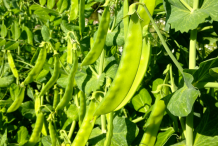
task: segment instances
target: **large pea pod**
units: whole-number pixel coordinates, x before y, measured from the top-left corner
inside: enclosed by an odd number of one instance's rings
[[[151,50],[150,41],[148,38],[144,38],[142,44],[142,53],[140,62],[138,70],[133,83],[128,93],[125,98],[122,102],[115,110],[116,111],[120,109],[126,105],[131,99],[135,93],[143,78],[146,72],[150,62],[150,54]]]
[[[167,96],[169,93],[169,87],[165,86],[161,88],[161,92],[163,93],[158,93],[156,97],[152,112],[151,113],[148,120],[147,119],[146,125],[146,129],[142,139],[139,146],[154,146],[157,136],[160,126],[161,123],[165,112],[166,106],[164,102],[165,101],[161,99],[163,98],[162,95],[163,95]],[[168,83],[169,75],[168,73],[163,83],[163,84],[167,84]]]
[[[77,71],[78,63],[77,53],[74,49],[73,58],[73,65],[71,69],[70,73],[68,77],[68,83],[63,97],[57,106],[55,110],[56,111],[63,109],[69,102],[72,96],[73,92],[74,79],[76,71]]]
[[[25,93],[25,87],[22,82],[20,89],[19,88],[19,92],[13,103],[11,105],[7,110],[7,113],[10,113],[15,111],[19,108],[22,103],[24,99]]]
[[[47,6],[50,10],[51,9],[55,6],[55,0],[48,0],[47,2]]]
[[[85,93],[82,91],[80,91],[79,94],[80,101],[79,116],[79,125],[81,126],[83,120],[86,112],[86,100]]]
[[[116,75],[108,91],[96,110],[94,115],[99,115],[106,114],[110,112],[111,112],[117,108],[126,96],[132,85],[136,75],[140,61],[142,50],[142,31],[139,16],[135,13],[134,12],[131,16],[129,25],[128,32],[124,48],[119,67],[118,68]]]
[[[52,146],[56,146],[56,141],[57,139],[55,129],[53,125],[52,121],[49,121],[49,131],[51,139],[52,145]]]
[[[98,59],[101,54],[102,50],[103,50],[107,34],[108,28],[109,28],[110,16],[109,6],[106,6],[105,8],[102,16],[101,19],[98,29],[96,37],[96,39],[95,39],[90,51],[89,52],[82,62],[81,66],[88,65],[92,64],[93,63]]]
[[[13,58],[10,52],[10,50],[8,50],[7,53],[8,58],[8,62],[13,74],[16,78],[19,78],[18,72],[15,65]]]
[[[84,13],[85,7],[85,0],[79,0],[79,26],[80,34],[81,36],[85,28],[85,17]]]
[[[59,66],[59,58],[57,52],[55,51],[56,52],[54,56],[54,71],[52,76],[46,84],[42,89],[39,95],[39,96],[43,96],[55,83],[57,80],[59,76],[60,67]]]
[[[33,131],[29,140],[24,146],[34,146],[39,140],[41,133],[43,125],[44,117],[43,113],[39,113],[37,116],[37,118],[34,129],[33,130]]]
[[[41,48],[40,52],[39,54],[35,65],[30,72],[27,77],[24,81],[25,86],[26,85],[30,83],[35,79],[36,79],[36,78],[42,69],[46,60],[47,52],[46,53],[46,48]]]
[[[90,103],[90,104],[86,113],[85,117],[75,138],[71,146],[85,146],[88,140],[93,128],[97,117],[93,117],[94,112],[97,106],[97,104],[94,100],[96,99],[93,99]]]

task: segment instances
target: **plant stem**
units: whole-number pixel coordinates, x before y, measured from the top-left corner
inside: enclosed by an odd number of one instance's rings
[[[116,22],[117,14],[117,12],[118,0],[116,0],[115,3],[115,8],[114,19],[111,30],[110,31],[112,32],[114,30]]]
[[[195,83],[195,87],[200,88],[198,89],[203,88],[218,88],[218,83],[214,82],[200,82],[196,84]]]
[[[68,138],[71,139],[73,133],[76,125],[76,121],[73,121],[69,132],[68,134]]]
[[[98,76],[100,76],[102,74],[103,70],[104,60],[105,55],[105,51],[103,48],[103,50],[100,57],[99,71],[98,74],[99,72]],[[101,123],[102,133],[106,133],[106,115],[101,115]]]
[[[190,41],[189,58],[189,69],[194,69],[196,65],[196,50],[197,34],[197,29],[193,29],[195,30],[191,30]],[[193,146],[193,108],[191,112],[186,118],[186,146]],[[193,3],[193,11],[198,8],[199,2],[199,0],[194,0]]]
[[[98,76],[98,75],[94,69],[93,69],[91,65],[89,65],[89,67],[92,72],[93,74],[94,72],[94,75]]]
[[[191,11],[193,10],[184,0],[180,0],[180,1],[185,7]]]
[[[141,3],[138,4],[142,4],[142,5],[144,8],[152,23],[154,27],[154,28],[156,31],[165,49],[172,60],[177,67],[181,73],[183,73],[183,69],[179,62],[178,62],[172,53],[165,41],[158,27],[154,21],[154,20],[151,15],[146,6],[147,5],[145,5]]]

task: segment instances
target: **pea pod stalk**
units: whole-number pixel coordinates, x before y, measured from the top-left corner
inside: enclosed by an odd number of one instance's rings
[[[94,114],[94,115],[98,116],[99,115],[106,114],[116,109],[120,104],[126,96],[132,85],[136,75],[140,61],[142,50],[142,31],[139,16],[135,13],[134,12],[131,16],[129,25],[128,32],[124,48],[119,67],[118,68],[116,75],[108,91],[96,110]]]

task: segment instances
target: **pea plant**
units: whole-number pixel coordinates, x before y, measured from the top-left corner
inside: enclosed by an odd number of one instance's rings
[[[0,0],[0,146],[218,146],[218,58],[218,0],[212,0],[68,0]]]

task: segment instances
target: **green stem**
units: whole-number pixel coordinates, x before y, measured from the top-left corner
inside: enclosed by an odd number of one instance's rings
[[[200,82],[196,84],[195,83],[195,87],[199,88],[197,89],[206,88],[218,88],[218,83],[214,82]]]
[[[143,120],[145,118],[141,116],[141,117],[135,119],[130,122],[137,123]]]
[[[118,0],[116,0],[115,3],[115,7],[114,20],[110,31],[112,32],[114,30],[116,22],[117,14],[117,12]]]
[[[165,49],[172,60],[177,67],[181,73],[183,73],[183,69],[179,62],[178,62],[172,53],[165,41],[158,27],[155,22],[146,6],[147,5],[145,5],[141,3],[138,4],[142,4],[151,21],[154,27],[154,28],[156,31]]]
[[[190,41],[189,58],[189,69],[194,69],[196,65],[196,50],[197,34],[197,29],[193,29],[195,30],[191,30]],[[191,112],[186,118],[186,146],[193,146],[193,108]],[[192,13],[195,9],[197,9],[199,4],[199,0],[194,0],[193,3],[193,9]]]
[[[69,132],[68,134],[68,138],[71,139],[73,133],[76,125],[76,121],[73,121]]]
[[[17,61],[27,65],[33,68],[34,66],[24,61],[18,60],[17,59],[14,61]]]
[[[180,0],[180,1],[185,7],[191,11],[194,10],[188,5],[189,4],[184,1],[184,0]]]
[[[93,74],[94,72],[94,75],[98,76],[98,75],[94,69],[93,69],[91,65],[89,65],[89,67],[92,72]]]

